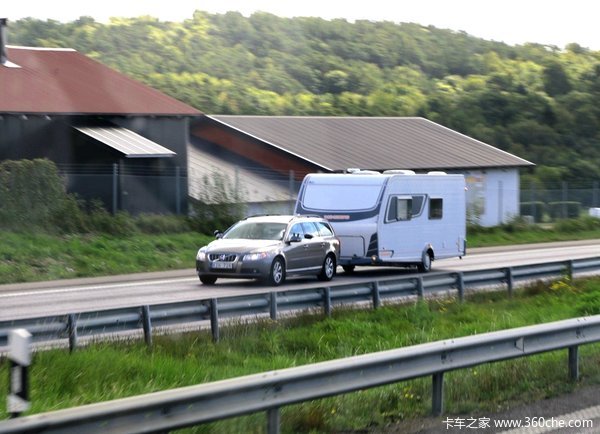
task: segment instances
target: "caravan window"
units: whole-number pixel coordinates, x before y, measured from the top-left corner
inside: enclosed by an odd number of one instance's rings
[[[412,216],[412,211],[413,207],[412,202],[412,196],[392,196],[389,201],[388,206],[386,217],[386,222],[403,221],[410,220]]]
[[[392,196],[389,201],[386,216],[386,223],[390,222],[408,220],[420,216],[423,210],[426,195],[420,194],[419,195],[405,196]]]
[[[412,198],[412,217],[415,217],[420,216],[423,210],[426,195],[422,194],[418,195],[413,195]]]
[[[429,203],[429,219],[442,219],[443,215],[443,199],[439,198],[430,198]]]
[[[366,181],[360,184],[356,183],[343,185],[339,184],[328,184],[324,183],[320,184],[313,183],[307,184],[303,199],[303,205],[305,209],[316,211],[344,211],[348,212],[366,210],[372,209],[376,207],[381,193],[382,187],[381,183],[378,184]]]

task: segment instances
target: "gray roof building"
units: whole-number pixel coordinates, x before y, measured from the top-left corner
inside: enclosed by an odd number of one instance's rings
[[[415,117],[345,117],[255,116],[213,115],[209,117],[231,128],[271,146],[307,161],[327,171],[336,171],[358,166],[363,169],[374,169],[378,170],[403,168],[416,170],[449,169],[478,169],[508,167],[525,167],[534,165],[528,161],[426,119]]]
[[[198,118],[191,125],[189,171],[192,182],[207,173],[229,174],[238,186],[246,188],[248,201],[256,212],[270,212],[275,202],[290,210],[290,199],[294,199],[301,181],[307,173],[342,171],[351,168],[375,170],[410,169],[421,172],[442,170],[451,173],[465,174],[470,221],[487,227],[508,221],[519,213],[519,169],[533,166],[533,163],[426,119],[415,117],[314,117],[210,115]],[[190,186],[190,195],[197,195],[196,189]]]

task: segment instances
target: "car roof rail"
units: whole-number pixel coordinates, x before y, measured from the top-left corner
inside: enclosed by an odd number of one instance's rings
[[[323,218],[322,216],[314,214],[296,214],[295,217],[313,218]]]
[[[285,214],[275,214],[266,213],[262,214],[255,214],[244,217],[244,220],[249,218],[260,217],[277,216],[282,216]]]

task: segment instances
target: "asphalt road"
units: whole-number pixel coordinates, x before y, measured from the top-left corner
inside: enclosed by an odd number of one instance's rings
[[[215,286],[205,286],[200,283],[193,269],[95,278],[19,284],[0,285],[0,320],[4,320],[98,310],[139,305],[147,305],[271,291],[273,288],[251,280],[237,280],[219,279]],[[457,258],[437,261],[433,264],[433,271],[462,271],[600,256],[600,240],[586,240],[584,241],[473,249],[462,260]],[[413,269],[358,267],[351,276],[342,272],[334,279],[334,283],[353,283],[414,273]],[[276,290],[322,287],[323,283],[313,277],[290,279]]]
[[[219,280],[215,286],[207,287],[200,284],[193,269],[95,278],[21,284],[0,285],[0,320],[50,315],[135,305],[141,305],[207,298],[211,297],[253,292],[267,292],[273,289],[252,281]],[[393,426],[366,431],[373,434],[465,432],[507,432],[515,434],[535,433],[600,433],[600,388],[596,385],[584,387],[571,394],[505,409],[494,414],[445,415],[441,417],[408,420]],[[462,271],[600,256],[600,239],[576,242],[552,243],[492,248],[472,249],[465,258],[438,261],[434,263],[434,271]],[[339,274],[334,283],[355,282],[410,274],[414,271],[391,268],[377,268],[361,267],[351,275]],[[456,427],[450,429],[449,424],[488,421],[491,425],[496,421],[519,421],[523,424],[533,420],[547,423],[545,428],[524,428],[515,430]],[[310,286],[321,287],[322,283],[310,278],[289,279],[283,289],[305,288]],[[565,429],[553,429],[553,424],[561,420],[578,422],[591,421],[592,427]]]

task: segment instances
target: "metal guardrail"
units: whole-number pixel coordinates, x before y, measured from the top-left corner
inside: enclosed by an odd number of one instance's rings
[[[600,315],[585,317],[458,338],[263,373],[189,387],[175,389],[112,401],[24,417],[0,422],[0,432],[6,434],[45,433],[144,433],[161,432],[257,412],[267,411],[267,429],[270,434],[280,433],[280,408],[288,405],[356,391],[426,376],[432,376],[432,408],[435,415],[443,413],[443,373],[482,364],[527,356],[567,348],[570,379],[578,379],[578,346],[600,341]]]
[[[83,337],[96,337],[124,332],[143,331],[146,343],[151,346],[153,330],[175,325],[180,325],[202,321],[209,321],[214,341],[219,341],[219,325],[222,319],[240,318],[246,315],[268,315],[275,321],[281,313],[311,309],[321,309],[330,316],[333,306],[356,303],[371,303],[375,309],[385,301],[411,296],[422,297],[455,291],[462,301],[466,289],[497,285],[506,285],[509,296],[518,282],[567,276],[571,278],[576,274],[600,271],[600,257],[462,272],[438,273],[389,278],[353,284],[333,284],[320,288],[278,291],[256,294],[114,309],[64,315],[41,317],[0,322],[0,350],[7,345],[10,329],[23,328],[31,333],[33,343],[53,342],[59,340],[68,340],[71,351],[77,347],[79,339]]]

